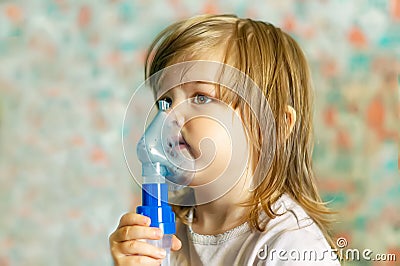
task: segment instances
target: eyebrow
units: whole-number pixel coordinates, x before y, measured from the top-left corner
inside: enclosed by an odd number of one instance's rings
[[[202,89],[208,92],[209,93],[214,92],[216,91],[214,83],[205,82],[201,81],[193,81],[188,83],[182,84],[182,87],[192,88],[193,87]]]

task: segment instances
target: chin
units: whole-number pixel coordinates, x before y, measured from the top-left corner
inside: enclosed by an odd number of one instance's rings
[[[204,182],[205,178],[197,175],[195,175],[192,180],[189,184],[188,186],[193,187],[200,186],[205,184],[208,182]]]
[[[199,176],[197,175],[193,177],[192,181],[190,182],[188,186],[193,187],[205,185],[213,181],[215,179],[210,179],[209,177],[214,175],[212,173],[208,173],[208,174],[203,173]]]

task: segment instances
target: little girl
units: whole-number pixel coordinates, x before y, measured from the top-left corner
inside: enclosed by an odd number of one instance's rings
[[[229,15],[203,15],[178,22],[168,27],[159,35],[151,46],[146,59],[146,78],[174,64],[199,60],[208,60],[228,65],[244,73],[258,86],[269,105],[268,110],[272,113],[275,139],[269,167],[264,167],[265,171],[256,171],[257,164],[266,164],[261,155],[264,128],[257,124],[257,113],[261,114],[267,110],[266,105],[249,106],[243,98],[221,86],[206,82],[190,82],[173,88],[165,92],[155,91],[156,99],[167,99],[173,109],[187,102],[186,107],[180,110],[181,133],[183,138],[182,147],[196,160],[207,153],[207,149],[200,149],[202,139],[210,139],[214,142],[213,160],[205,167],[196,173],[190,186],[196,187],[212,182],[231,170],[228,161],[238,155],[235,149],[231,147],[226,129],[210,118],[210,108],[223,111],[222,105],[229,106],[241,119],[249,155],[244,172],[225,194],[199,202],[200,195],[196,195],[196,206],[172,206],[178,218],[177,235],[173,237],[171,260],[173,265],[340,265],[334,251],[334,244],[328,231],[330,213],[318,194],[312,169],[312,93],[310,76],[306,60],[299,46],[290,36],[270,24]],[[143,240],[163,238],[161,229],[149,227],[150,218],[134,213],[128,213],[122,216],[118,227],[110,236],[111,251],[115,265],[160,265],[166,251],[149,244]],[[205,116],[192,119],[194,110],[200,115],[204,110]],[[247,95],[254,98],[258,97],[255,91],[248,90]],[[239,128],[232,120],[232,129]],[[207,191],[202,190],[203,197],[207,198]],[[190,116],[183,111],[193,112]],[[238,156],[246,157],[244,153]]]

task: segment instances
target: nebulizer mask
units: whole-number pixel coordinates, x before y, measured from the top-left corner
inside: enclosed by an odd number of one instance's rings
[[[176,122],[173,112],[167,112],[169,108],[169,103],[163,100],[157,102],[159,110],[153,120],[147,128],[137,145],[137,152],[138,158],[142,164],[142,175],[143,179],[142,190],[142,206],[137,206],[137,213],[147,216],[151,218],[151,222],[150,226],[160,228],[163,232],[163,238],[160,240],[148,240],[149,243],[166,250],[167,256],[163,261],[162,265],[169,265],[172,236],[176,232],[175,215],[168,203],[168,190],[178,190],[189,184],[193,176],[194,161],[182,154],[178,148],[182,139],[180,135],[180,128]]]

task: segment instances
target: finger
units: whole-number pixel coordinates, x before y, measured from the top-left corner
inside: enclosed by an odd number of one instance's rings
[[[162,261],[161,259],[156,259],[145,256],[126,256],[120,259],[119,258],[117,265],[133,265],[131,266],[140,265],[146,265],[150,266],[157,265],[161,265]]]
[[[119,228],[126,226],[138,225],[149,226],[151,222],[149,217],[135,213],[130,212],[123,215],[120,220],[118,227]]]
[[[162,238],[162,231],[158,228],[154,227],[140,226],[137,225],[133,226],[125,226],[116,230],[112,237],[112,241],[117,242],[127,241],[131,240],[142,239],[150,239],[157,240]]]
[[[182,245],[181,241],[174,235],[173,234],[172,241],[172,245],[171,250],[173,251],[177,251],[181,249]]]
[[[135,240],[129,240],[131,241],[127,241],[118,243],[118,249],[119,253],[126,255],[142,255],[154,258],[155,259],[163,259],[166,255],[166,250],[155,246],[150,244],[143,241]]]

